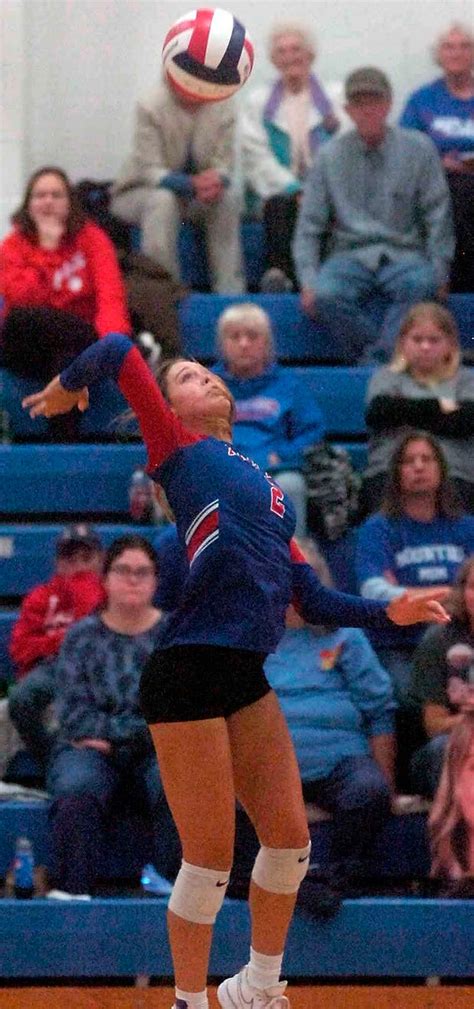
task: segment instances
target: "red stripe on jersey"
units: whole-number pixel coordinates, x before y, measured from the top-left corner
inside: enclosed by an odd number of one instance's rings
[[[183,32],[194,28],[196,23],[194,20],[183,20],[178,23],[172,26],[169,30],[165,37],[163,45],[163,51],[169,42],[175,37]]]
[[[217,507],[200,523],[192,537],[187,547],[187,551],[188,559],[190,563],[198,549],[206,538],[218,528],[219,524],[219,513]]]
[[[198,9],[194,30],[192,34],[188,48],[189,54],[195,58],[198,62],[205,63],[205,60],[212,20],[214,12],[212,9]]]

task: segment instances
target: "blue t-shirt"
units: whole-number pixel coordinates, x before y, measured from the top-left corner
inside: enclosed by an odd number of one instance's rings
[[[444,79],[440,78],[414,92],[408,100],[400,120],[400,126],[416,129],[425,133],[431,138],[441,155],[449,153],[459,154],[474,153],[474,97],[467,99],[460,99],[449,92]]]
[[[434,585],[451,585],[459,567],[470,554],[474,553],[474,517],[465,515],[455,518],[440,517],[428,522],[419,521],[406,516],[394,519],[377,512],[362,524],[358,532],[356,550],[356,574],[360,591],[364,592],[364,585],[369,579],[392,577],[397,586],[427,588]],[[375,641],[387,644],[409,644],[418,640],[424,629],[423,624],[405,628],[392,628],[381,637],[378,633],[371,637]]]

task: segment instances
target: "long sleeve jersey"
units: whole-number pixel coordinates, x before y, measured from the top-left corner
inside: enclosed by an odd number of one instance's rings
[[[136,414],[148,453],[148,473],[163,487],[176,519],[178,538],[187,557],[188,570],[182,600],[170,617],[163,634],[163,646],[198,643],[241,648],[265,652],[272,651],[283,633],[286,610],[293,597],[306,621],[319,624],[390,627],[383,603],[360,599],[324,588],[292,540],[295,523],[293,507],[274,480],[228,442],[190,432],[167,405],[152,374],[131,341],[120,335],[112,335],[86,349],[61,376],[61,383],[68,390],[78,389],[101,377],[113,377]]]
[[[126,303],[126,293],[112,242],[100,227],[88,220],[73,237],[63,239],[56,250],[46,250],[15,228],[0,245],[0,290],[3,297],[5,314],[13,307],[50,307],[70,312],[94,326],[99,337],[111,332],[129,333],[131,329]]]
[[[95,572],[87,571],[68,576],[56,574],[47,582],[37,586],[24,598],[18,619],[13,627],[9,649],[11,657],[16,666],[18,678],[22,677],[36,664],[45,659],[50,659],[58,654],[65,632],[72,623],[88,615],[105,601],[105,591],[101,580]]]

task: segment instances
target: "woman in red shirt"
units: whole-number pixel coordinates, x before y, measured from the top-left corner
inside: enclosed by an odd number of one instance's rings
[[[28,181],[22,204],[13,217],[14,228],[0,245],[0,290],[4,303],[4,319],[0,336],[2,364],[19,376],[43,380],[66,366],[80,351],[100,337],[112,332],[129,334],[131,329],[126,304],[126,295],[113,244],[101,228],[85,217],[67,176],[61,169],[45,167],[35,172]],[[69,418],[50,421],[53,440],[74,440],[77,436],[78,413],[72,413]]]

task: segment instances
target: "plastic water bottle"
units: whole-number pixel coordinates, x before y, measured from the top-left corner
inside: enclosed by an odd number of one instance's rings
[[[16,842],[15,858],[13,868],[13,880],[15,897],[22,899],[31,899],[34,892],[34,857],[32,845],[29,839],[25,837],[19,837]]]

